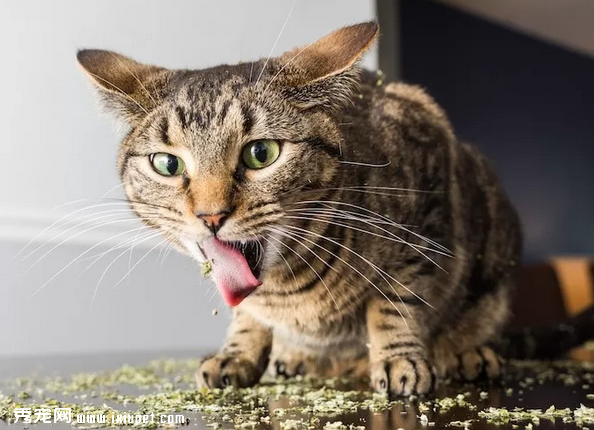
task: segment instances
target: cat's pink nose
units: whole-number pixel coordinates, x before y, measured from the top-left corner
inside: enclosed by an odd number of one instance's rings
[[[207,214],[199,213],[195,215],[201,219],[213,234],[216,234],[223,224],[229,213],[229,211],[224,211],[214,214]]]

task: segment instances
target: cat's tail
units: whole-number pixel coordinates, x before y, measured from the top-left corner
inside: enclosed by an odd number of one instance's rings
[[[500,353],[505,358],[528,359],[552,359],[562,356],[570,350],[581,345],[590,340],[594,340],[594,305],[564,323],[548,327],[530,328],[509,331],[504,333],[500,347]]]

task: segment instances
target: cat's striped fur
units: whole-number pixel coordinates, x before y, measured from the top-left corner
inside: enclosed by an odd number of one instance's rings
[[[251,385],[257,382],[266,369],[279,374],[368,374],[375,389],[397,395],[430,392],[439,377],[450,375],[471,380],[483,375],[494,377],[500,373],[499,360],[491,348],[497,341],[506,320],[513,273],[522,252],[519,220],[484,157],[472,146],[459,144],[443,111],[421,88],[401,83],[384,84],[378,74],[358,71],[357,61],[377,35],[377,24],[367,23],[341,29],[312,44],[273,59],[197,71],[171,70],[142,65],[122,56],[104,51],[81,51],[78,58],[108,105],[123,115],[132,128],[120,148],[119,169],[133,208],[149,225],[159,228],[183,252],[200,257],[195,244],[212,234],[194,214],[232,208],[232,212],[217,234],[223,240],[259,240],[263,249],[262,285],[234,310],[234,317],[221,352],[204,360],[196,375],[200,383],[210,387]],[[280,160],[260,171],[251,171],[240,164],[240,152],[243,144],[266,137],[283,142]],[[167,151],[183,158],[188,168],[184,177],[162,178],[150,170],[148,154]]]

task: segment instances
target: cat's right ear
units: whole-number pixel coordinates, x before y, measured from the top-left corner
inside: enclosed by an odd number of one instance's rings
[[[164,85],[169,71],[163,68],[139,63],[127,57],[110,51],[100,50],[80,50],[77,54],[77,60],[82,68],[96,88],[103,104],[107,109],[123,119],[133,127],[156,107],[160,91]]]
[[[366,22],[341,28],[304,47],[294,49],[281,55],[280,60],[279,80],[274,76],[272,81],[284,86],[284,93],[287,98],[291,99],[299,106],[306,108],[318,106],[325,107],[330,109],[342,106],[348,102],[354,94],[359,81],[359,63],[363,55],[376,40],[379,29],[377,22]]]

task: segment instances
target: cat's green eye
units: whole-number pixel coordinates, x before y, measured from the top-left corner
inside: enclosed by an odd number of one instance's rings
[[[164,176],[177,176],[181,175],[185,172],[186,168],[185,164],[182,159],[178,157],[171,154],[165,153],[154,153],[149,156],[153,169],[158,173]]]
[[[245,164],[252,169],[261,169],[270,165],[276,161],[280,153],[280,146],[278,141],[269,139],[261,139],[263,140],[258,140],[248,143],[243,149],[242,154],[242,158]]]

